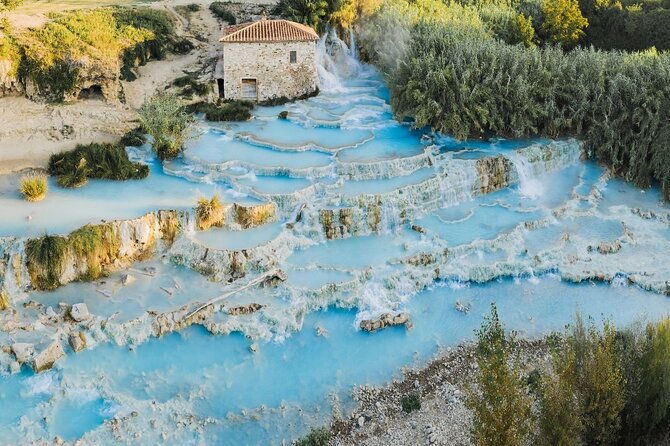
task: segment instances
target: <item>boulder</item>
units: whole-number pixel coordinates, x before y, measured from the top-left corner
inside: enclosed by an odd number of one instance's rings
[[[406,329],[411,323],[408,313],[399,313],[394,316],[389,313],[384,313],[377,319],[361,320],[360,327],[361,329],[368,332],[373,332],[391,326],[405,325]]]
[[[55,362],[59,359],[65,355],[65,353],[59,341],[56,340],[34,357],[34,369],[36,373],[40,373],[47,370],[51,369]]]
[[[79,304],[74,304],[70,310],[70,317],[77,322],[81,322],[86,320],[90,318],[91,316],[85,303],[77,303]]]
[[[70,334],[68,340],[71,347],[75,353],[77,353],[86,348],[87,343],[86,338],[84,332],[78,331],[80,332],[75,332]]]
[[[11,346],[11,350],[14,355],[19,363],[25,363],[29,361],[31,357],[34,353],[34,345],[30,343],[15,343]]]

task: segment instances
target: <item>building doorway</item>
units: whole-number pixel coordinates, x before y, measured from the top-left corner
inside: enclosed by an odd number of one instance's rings
[[[218,94],[220,98],[224,98],[224,79],[222,78],[218,78],[217,80]]]
[[[256,79],[242,79],[242,99],[247,100],[253,101],[257,101],[257,86]]]

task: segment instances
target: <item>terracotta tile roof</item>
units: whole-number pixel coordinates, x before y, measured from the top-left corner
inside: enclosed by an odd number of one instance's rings
[[[222,37],[220,39],[221,42],[266,42],[289,41],[314,41],[320,38],[313,29],[305,25],[287,20],[273,20],[261,19],[260,21],[252,22],[229,26],[224,28]]]

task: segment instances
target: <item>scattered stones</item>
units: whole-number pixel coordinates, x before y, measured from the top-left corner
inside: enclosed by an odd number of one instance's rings
[[[90,318],[91,316],[85,303],[77,303],[79,304],[74,304],[70,310],[70,314],[71,318],[77,322],[81,322],[86,320]]]
[[[15,356],[17,361],[22,364],[28,362],[34,353],[34,345],[30,343],[14,343],[11,347],[11,351]]]
[[[360,326],[361,329],[368,332],[374,332],[381,329],[391,326],[403,325],[407,326],[410,321],[408,313],[400,313],[393,317],[390,313],[384,313],[377,319],[365,320],[361,321]]]
[[[256,343],[252,343],[249,348],[249,349],[252,353],[256,353],[258,350],[258,345]]]
[[[233,307],[228,309],[228,314],[232,316],[245,315],[251,314],[259,310],[265,306],[257,303],[253,303],[246,306],[241,306]]]
[[[419,233],[424,234],[426,234],[426,229],[421,226],[416,224],[412,224],[411,227],[412,230]]]
[[[455,304],[455,309],[460,312],[466,314],[470,311],[471,307],[471,303],[468,303],[464,304],[459,301],[461,300],[457,300]]]
[[[85,349],[87,345],[86,337],[83,331],[75,332],[69,335],[68,340],[69,344],[75,353],[77,353]]]
[[[328,330],[318,325],[315,328],[316,335],[320,337],[328,337],[329,333]]]
[[[621,244],[618,239],[614,241],[610,242],[604,242],[599,244],[597,248],[597,251],[601,254],[610,254],[617,253],[622,248]]]
[[[47,370],[51,369],[55,362],[59,359],[65,355],[65,353],[59,341],[56,340],[34,357],[34,369],[36,373],[40,373]]]
[[[136,281],[136,279],[133,275],[126,273],[121,276],[121,284],[125,286],[129,285]]]
[[[278,118],[281,119],[285,120],[288,119],[288,111],[284,111],[286,110],[282,111],[278,114]]]

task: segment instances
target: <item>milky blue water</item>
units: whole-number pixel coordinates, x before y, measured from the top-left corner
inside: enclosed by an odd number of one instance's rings
[[[357,197],[375,195],[406,198],[406,188],[442,180],[441,187],[450,187],[441,166],[416,167],[401,175],[371,175],[337,179],[334,167],[348,167],[348,163],[381,163],[423,154],[435,136],[394,121],[388,102],[388,92],[376,72],[358,65],[354,73],[322,89],[320,96],[280,107],[258,107],[249,122],[211,125],[201,122],[183,157],[162,166],[149,155],[148,148],[130,149],[131,156],[151,166],[147,180],[123,182],[93,181],[79,190],[60,189],[52,180],[46,201],[27,204],[16,192],[17,175],[0,178],[0,236],[34,236],[45,232],[66,233],[86,223],[139,216],[158,209],[192,209],[198,198],[219,193],[224,202],[261,203],[282,195],[302,196],[310,185],[322,187],[313,199],[305,199],[305,218],[292,229],[283,224],[290,218],[285,212],[274,222],[245,230],[232,226],[185,234],[189,241],[213,250],[245,250],[263,252],[271,243],[277,250],[266,254],[270,264],[287,272],[287,282],[277,288],[253,287],[225,299],[226,308],[256,302],[266,306],[254,314],[232,317],[224,311],[207,322],[221,323],[218,336],[200,326],[152,339],[150,314],[167,312],[229,293],[237,284],[215,282],[189,268],[170,263],[170,252],[92,283],[73,283],[52,292],[30,292],[22,298],[41,303],[42,309],[16,303],[17,317],[34,321],[49,307],[85,302],[91,313],[109,323],[88,335],[89,348],[75,355],[71,350],[51,371],[35,376],[25,365],[19,374],[0,376],[0,443],[19,444],[57,437],[86,444],[112,444],[111,419],[119,420],[123,442],[134,444],[282,444],[303,435],[311,427],[326,424],[334,410],[346,417],[354,406],[350,393],[353,385],[385,383],[401,376],[402,367],[421,366],[440,350],[474,339],[474,333],[494,301],[507,328],[531,338],[564,328],[578,312],[599,321],[607,319],[619,326],[669,315],[670,299],[626,284],[623,276],[609,284],[588,282],[577,286],[560,280],[559,275],[533,275],[530,259],[546,250],[560,250],[567,236],[597,243],[625,237],[622,219],[631,217],[633,207],[667,214],[657,189],[642,191],[620,180],[606,179],[604,169],[592,163],[569,163],[533,177],[531,195],[526,184],[516,185],[488,195],[468,197],[439,209],[416,202],[404,209],[402,218],[376,232],[327,241],[318,220],[319,209],[335,209],[357,201]],[[429,150],[447,163],[503,154],[513,158],[515,150],[546,139],[461,141],[438,134]],[[526,264],[523,274],[500,273],[495,280],[479,285],[463,281],[429,281],[415,289],[423,272],[431,279],[440,268],[475,272],[504,262]],[[414,329],[396,327],[372,334],[359,331],[360,318],[387,312],[409,311]],[[27,332],[0,332],[0,340],[7,345],[22,336],[38,343],[57,335],[57,328],[46,324]],[[408,267],[407,258],[423,252],[447,252],[452,256],[445,264]],[[661,260],[646,275],[662,271],[665,247],[630,244],[625,251]],[[662,222],[635,222],[634,232],[670,241],[670,228]],[[596,258],[611,271],[623,270],[625,257]],[[455,310],[456,301],[472,306],[468,315]],[[569,246],[574,259],[588,254],[578,246]],[[394,213],[393,201],[384,198],[385,212]],[[123,286],[122,275],[131,274],[136,281]],[[288,111],[288,120],[277,119],[280,111]],[[246,280],[261,272],[251,269]]]

